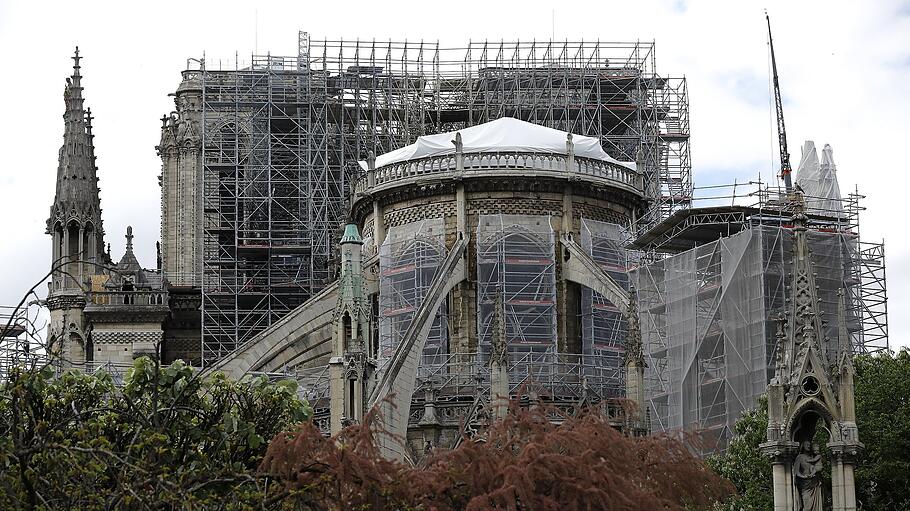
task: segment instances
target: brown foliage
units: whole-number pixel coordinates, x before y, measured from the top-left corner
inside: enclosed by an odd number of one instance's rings
[[[568,418],[558,426],[549,421],[544,410],[523,410],[514,406],[506,418],[490,427],[481,441],[465,440],[457,449],[436,451],[422,467],[416,468],[382,459],[374,445],[369,423],[348,428],[332,439],[323,438],[312,425],[306,424],[294,433],[278,435],[271,443],[260,469],[278,479],[292,494],[290,506],[317,509],[397,509],[472,510],[495,509],[520,510],[665,510],[704,509],[734,491],[730,483],[714,474],[702,461],[692,456],[680,442],[664,437],[630,438],[613,429],[601,413],[591,412],[577,418]]]

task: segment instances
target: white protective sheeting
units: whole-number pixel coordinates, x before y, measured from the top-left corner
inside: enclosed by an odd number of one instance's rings
[[[836,173],[836,167],[833,161],[833,151],[830,145],[825,145],[822,154],[821,163],[819,161],[814,141],[806,141],[802,148],[802,155],[796,178],[796,182],[802,189],[805,195],[809,212],[819,214],[833,216],[839,216],[843,214],[843,205]]]
[[[504,117],[493,121],[467,128],[458,131],[422,136],[415,143],[376,157],[375,165],[377,168],[394,163],[415,159],[455,153],[454,141],[456,133],[461,133],[464,153],[476,153],[510,151],[531,152],[554,154],[567,154],[567,133],[554,129],[508,117]],[[603,149],[598,138],[573,134],[574,152],[576,156],[611,162],[635,171],[635,162],[621,162],[609,156]],[[366,168],[365,162],[361,162],[361,166]]]
[[[791,229],[766,226],[755,226],[741,232],[638,267],[630,274],[638,295],[643,344],[646,360],[646,394],[652,431],[694,431],[704,443],[700,446],[704,455],[724,448],[734,433],[734,425],[744,412],[757,404],[772,374],[776,344],[776,318],[787,309],[793,257],[793,234]],[[821,335],[837,340],[838,290],[845,289],[849,300],[847,324],[854,339],[861,339],[859,332],[863,327],[857,315],[861,304],[854,302],[859,294],[858,283],[844,278],[849,274],[856,242],[851,234],[810,231],[809,238],[821,312],[828,321]],[[829,350],[827,363],[832,364],[839,358],[837,353]]]

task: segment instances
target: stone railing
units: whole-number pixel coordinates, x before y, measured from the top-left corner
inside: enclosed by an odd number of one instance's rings
[[[155,291],[141,290],[139,291],[112,291],[92,292],[88,294],[88,302],[93,305],[116,306],[145,305],[160,306],[168,306],[167,291]]]
[[[393,163],[367,171],[355,184],[355,194],[363,194],[382,189],[401,185],[424,178],[454,177],[460,174],[464,177],[481,176],[492,170],[498,176],[513,170],[517,173],[537,172],[544,176],[597,181],[607,185],[616,186],[640,193],[642,189],[642,178],[638,172],[617,164],[601,160],[560,154],[532,152],[485,152],[479,153],[449,154],[416,159]],[[459,157],[464,161],[459,169]]]

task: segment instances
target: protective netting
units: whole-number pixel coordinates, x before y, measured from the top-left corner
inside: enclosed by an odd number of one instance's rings
[[[548,216],[500,215],[481,215],[477,230],[477,267],[478,347],[483,359],[489,355],[494,333],[493,322],[496,295],[502,293],[503,314],[507,347],[510,354],[555,352],[557,347],[556,325],[555,236]]]
[[[632,275],[639,297],[642,332],[646,361],[646,389],[653,431],[689,430],[698,432],[706,450],[724,448],[732,433],[732,427],[743,411],[755,406],[770,377],[775,346],[776,318],[786,310],[788,272],[792,263],[792,230],[764,226],[750,228],[740,233],[640,267]],[[836,341],[838,289],[846,286],[848,302],[855,293],[856,283],[850,279],[849,254],[856,238],[836,233],[810,231],[809,240],[823,318],[828,320],[825,333]],[[860,326],[854,315],[848,313],[848,327],[854,339]],[[827,352],[831,361],[837,355],[834,349]]]
[[[439,218],[419,221],[390,228],[386,238],[380,249],[379,337],[379,363],[381,368],[390,359],[421,306],[441,264],[447,255],[443,220]],[[446,324],[446,307],[443,303],[436,315],[421,357],[421,364],[433,363],[448,352],[448,338]]]
[[[836,167],[833,160],[833,151],[830,145],[825,145],[822,152],[822,157],[820,163],[814,142],[806,141],[803,146],[801,158],[796,177],[796,184],[803,190],[806,200],[807,212],[830,216],[840,216],[844,214],[841,194],[836,174]]]
[[[610,395],[622,395],[624,387],[624,373],[623,369],[624,349],[628,328],[624,313],[612,302],[600,294],[584,286],[581,294],[582,352],[585,357],[598,361],[597,367],[604,375],[611,369],[606,385],[611,389]],[[582,219],[581,246],[604,271],[625,290],[629,290],[629,276],[628,272],[629,252],[623,247],[629,242],[630,232],[621,225],[585,219]]]

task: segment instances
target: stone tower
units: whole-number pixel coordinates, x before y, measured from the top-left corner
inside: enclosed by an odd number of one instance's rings
[[[795,213],[793,219],[793,248],[794,256],[786,316],[779,328],[774,375],[768,387],[769,422],[766,443],[762,444],[763,451],[771,457],[773,467],[774,507],[776,511],[822,511],[829,490],[834,511],[856,510],[854,467],[862,445],[859,440],[855,416],[853,379],[852,348],[846,328],[844,297],[841,291],[838,317],[838,339],[829,339],[824,333],[814,271],[807,240],[807,219],[803,194],[797,191],[793,198]],[[829,438],[827,445],[831,453],[831,489],[824,488],[821,479],[822,456],[812,441],[821,427]]]
[[[162,190],[161,253],[161,262],[164,278],[171,286],[184,287],[197,287],[201,284],[202,228],[201,214],[202,202],[202,135],[201,128],[202,106],[202,85],[199,71],[186,71],[175,95],[176,111],[162,118],[161,139],[156,149],[162,161],[162,170],[160,180]]]
[[[64,91],[65,111],[64,115],[65,127],[63,144],[59,152],[55,199],[51,207],[46,232],[52,236],[52,274],[47,302],[51,315],[48,338],[51,350],[62,356],[65,364],[79,365],[85,361],[87,338],[83,312],[86,303],[85,294],[93,285],[93,276],[102,273],[102,265],[109,262],[104,252],[103,231],[90,111],[84,108],[78,46],[73,57],[74,62],[73,75],[67,79]]]

